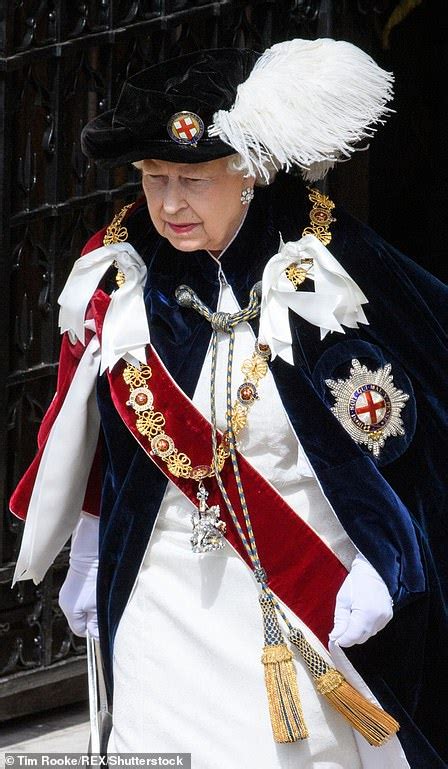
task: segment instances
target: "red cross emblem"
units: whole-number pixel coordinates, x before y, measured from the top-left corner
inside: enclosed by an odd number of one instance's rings
[[[386,440],[392,436],[405,435],[405,429],[400,414],[410,396],[394,386],[391,371],[392,365],[388,363],[374,371],[369,370],[366,365],[362,365],[358,359],[353,358],[349,377],[345,379],[329,379],[325,381],[335,399],[332,411],[357,444],[365,444],[374,456],[378,458]]]
[[[193,120],[189,117],[183,118],[174,122],[173,126],[176,130],[180,138],[185,138],[183,139],[189,140],[193,139],[198,132]]]
[[[185,144],[196,145],[204,133],[204,124],[200,117],[194,113],[185,111],[176,114],[171,117],[167,125],[168,132],[171,138],[178,143]]]
[[[367,390],[364,392],[360,393],[356,400],[356,404],[354,410],[356,415],[364,424],[371,425],[376,425],[383,419],[386,413],[387,405],[382,395],[374,390]]]

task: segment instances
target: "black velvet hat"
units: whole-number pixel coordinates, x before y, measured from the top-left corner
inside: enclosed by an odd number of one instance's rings
[[[234,154],[236,150],[218,137],[209,137],[207,130],[217,109],[229,110],[234,103],[238,85],[246,80],[260,54],[250,50],[230,49],[218,49],[195,52],[154,65],[134,75],[124,84],[116,108],[95,118],[84,127],[81,137],[82,149],[86,155],[104,167],[110,167],[147,158],[159,159],[185,163],[199,163]]]
[[[338,161],[346,159],[358,148],[361,141],[372,136],[376,124],[383,122],[390,109],[386,106],[392,97],[392,74],[382,70],[367,54],[348,42],[327,39],[309,40],[296,39],[276,44],[262,54],[242,49],[219,49],[196,52],[155,65],[131,77],[124,85],[116,108],[92,120],[82,131],[82,146],[86,155],[106,167],[149,158],[185,163],[205,162],[236,153],[240,156],[239,168],[249,175],[260,176],[269,182],[271,170],[298,165],[308,182],[321,178]]]

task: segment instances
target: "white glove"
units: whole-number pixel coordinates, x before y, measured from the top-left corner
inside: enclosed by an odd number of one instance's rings
[[[358,553],[354,560],[350,571],[339,590],[336,601],[333,629],[328,637],[342,647],[347,647],[363,643],[383,629],[393,616],[393,603],[385,583],[377,572],[365,558],[362,554]]]
[[[96,586],[98,566],[98,551],[99,517],[82,512],[78,523],[73,533],[70,555],[70,565],[66,577],[59,594],[59,604],[68,621],[69,626],[75,635],[85,637],[87,630],[98,641],[98,630],[96,606]]]

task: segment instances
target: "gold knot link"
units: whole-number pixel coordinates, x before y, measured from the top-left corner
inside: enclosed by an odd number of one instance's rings
[[[160,433],[165,425],[165,418],[161,412],[151,411],[144,411],[138,418],[136,422],[137,430],[143,435],[153,438]]]
[[[230,454],[230,452],[224,446],[220,445],[217,449],[217,468],[220,473],[224,466],[226,460]],[[213,477],[215,474],[215,462],[216,461],[212,460],[211,467],[211,472],[209,473],[209,477]]]
[[[243,406],[236,401],[232,409],[231,419],[232,429],[236,436],[246,425],[248,420],[247,408]]]
[[[145,386],[147,382],[152,376],[152,372],[150,366],[144,365],[139,369],[129,364],[128,364],[123,372],[123,380],[134,389]]]
[[[241,368],[241,370],[248,380],[256,384],[267,374],[268,368],[268,362],[258,354],[254,354],[251,359],[245,360]]]
[[[312,234],[316,237],[326,246],[331,242],[332,235],[328,228],[335,220],[330,212],[336,207],[329,197],[321,193],[315,188],[310,189],[309,199],[313,204],[310,214],[310,222],[312,223],[303,230],[302,235]]]
[[[127,212],[134,204],[132,203],[124,206],[114,217],[112,221],[107,228],[103,240],[103,245],[109,245],[127,241],[128,237],[128,231],[126,227],[120,225]]]
[[[191,461],[187,455],[182,452],[177,452],[179,453],[174,453],[170,456],[168,458],[166,463],[170,472],[176,477],[189,478],[191,474],[192,470]]]

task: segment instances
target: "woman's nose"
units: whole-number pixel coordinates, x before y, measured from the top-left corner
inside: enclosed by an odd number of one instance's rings
[[[165,187],[163,201],[163,207],[166,213],[173,214],[187,207],[187,203],[184,196],[182,185],[176,180],[168,180],[168,181]]]

